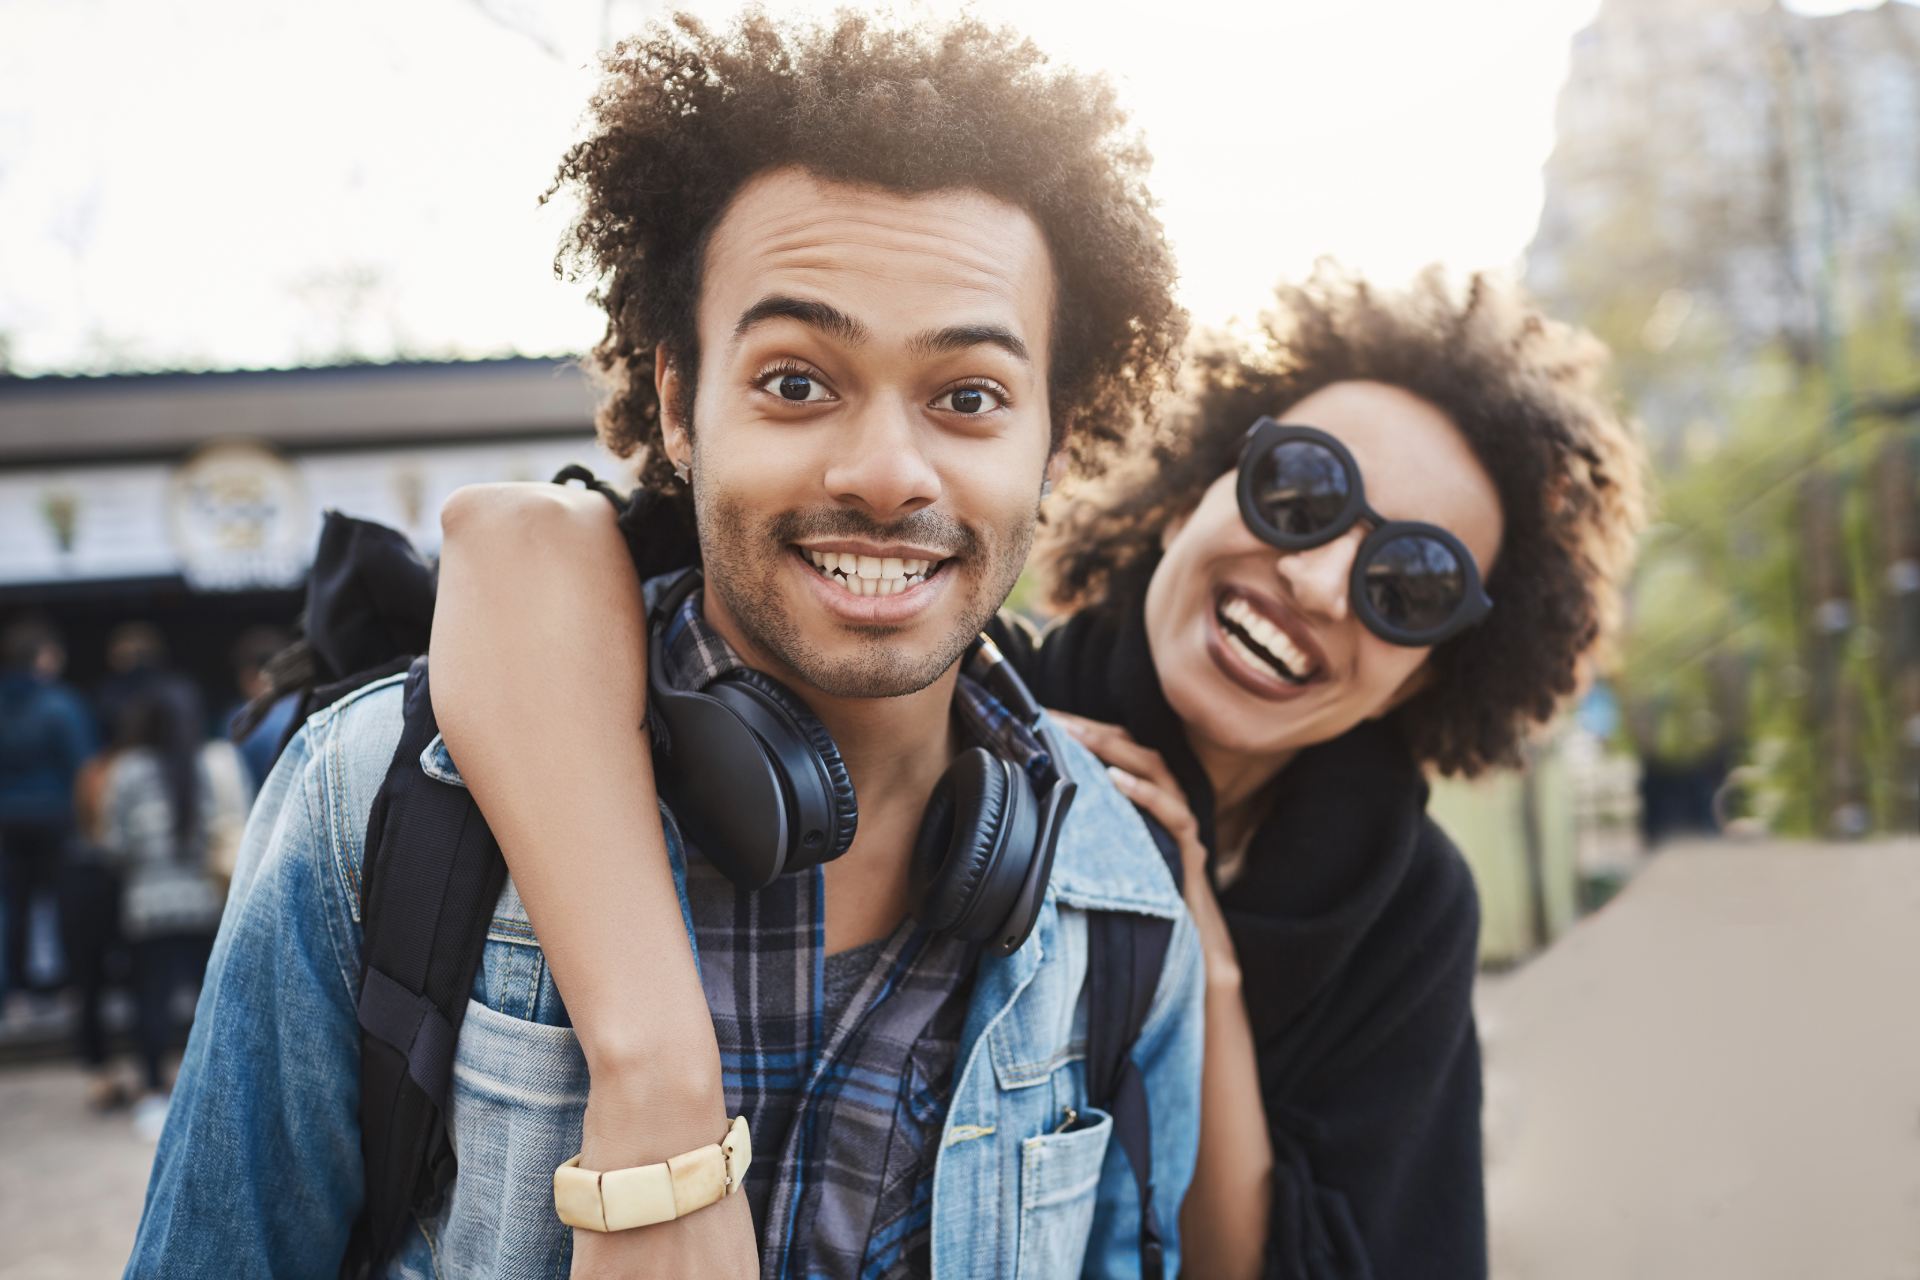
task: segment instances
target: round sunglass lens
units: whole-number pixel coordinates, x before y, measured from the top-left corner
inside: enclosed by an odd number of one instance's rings
[[[1414,636],[1437,631],[1453,617],[1466,594],[1466,571],[1455,551],[1443,541],[1424,534],[1406,534],[1390,538],[1378,547],[1365,566],[1364,580],[1367,599],[1376,615],[1397,630]]]
[[[1350,494],[1350,475],[1338,456],[1320,444],[1303,440],[1288,440],[1270,449],[1256,462],[1253,495],[1264,518],[1281,535],[1296,538],[1310,538],[1331,526],[1346,508]]]

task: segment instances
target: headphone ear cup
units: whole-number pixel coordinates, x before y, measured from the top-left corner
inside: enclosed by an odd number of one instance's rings
[[[823,768],[832,812],[832,833],[825,851],[807,851],[805,863],[789,864],[788,870],[831,860],[845,853],[853,841],[857,826],[857,804],[854,789],[843,759],[827,730],[800,699],[778,681],[752,668],[736,668],[708,687],[708,693],[720,697],[728,683],[748,688],[778,709]]]
[[[911,866],[911,879],[923,925],[938,933],[951,933],[967,922],[1004,842],[1009,807],[1015,802],[1010,766],[983,748],[973,747],[959,753],[930,796],[916,839]]]

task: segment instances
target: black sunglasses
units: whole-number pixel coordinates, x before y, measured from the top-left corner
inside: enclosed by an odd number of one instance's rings
[[[1283,424],[1263,416],[1249,429],[1238,468],[1238,501],[1245,524],[1263,542],[1285,551],[1302,551],[1333,541],[1363,518],[1374,526],[1355,555],[1350,584],[1352,608],[1370,631],[1389,643],[1413,647],[1433,646],[1482,621],[1492,607],[1473,557],[1458,537],[1427,523],[1384,519],[1366,503],[1358,463],[1338,439],[1313,427]]]

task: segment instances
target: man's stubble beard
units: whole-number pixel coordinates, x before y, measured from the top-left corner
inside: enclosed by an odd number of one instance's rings
[[[695,508],[707,586],[717,592],[728,612],[753,646],[803,683],[827,696],[843,698],[889,698],[915,693],[934,683],[962,656],[1010,593],[1031,548],[1038,516],[1038,501],[1010,544],[998,551],[974,530],[961,535],[971,548],[950,560],[940,573],[966,573],[972,580],[971,594],[951,630],[932,648],[908,647],[904,628],[851,633],[853,652],[830,656],[808,640],[784,606],[778,582],[795,533],[808,526],[841,525],[837,532],[878,537],[907,535],[916,528],[914,518],[888,526],[865,520],[845,508],[805,514],[787,513],[755,525],[740,504],[706,486],[695,467]],[[943,514],[937,521],[944,528],[958,530],[958,526]],[[947,590],[963,589],[966,584],[955,582]]]

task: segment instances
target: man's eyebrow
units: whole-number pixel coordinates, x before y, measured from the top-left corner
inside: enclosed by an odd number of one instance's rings
[[[921,356],[961,351],[980,345],[997,346],[1022,362],[1032,363],[1025,342],[1007,327],[993,324],[971,324],[926,331],[911,338],[908,344],[910,350]]]
[[[761,323],[778,318],[792,319],[817,329],[850,345],[864,344],[872,335],[862,323],[827,303],[781,295],[769,295],[750,306],[737,321],[734,332],[736,340]]]

